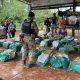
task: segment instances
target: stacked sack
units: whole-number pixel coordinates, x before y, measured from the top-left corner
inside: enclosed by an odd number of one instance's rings
[[[42,53],[37,59],[36,64],[42,67],[43,67],[47,64],[48,64],[50,60],[50,56],[53,54],[52,50],[44,50],[46,51],[42,51]],[[48,52],[50,53],[47,53]]]
[[[16,56],[15,57],[16,54],[13,49],[10,49],[6,50],[0,53],[0,60],[4,62],[8,60],[11,60],[15,58]]]
[[[50,65],[51,63],[52,67],[57,68],[65,68],[63,69],[67,70],[70,62],[70,60],[68,56],[64,54],[56,54],[52,56],[51,55],[50,61]]]
[[[80,73],[80,57],[77,57],[75,60],[71,61],[70,62],[68,69],[68,71],[75,71],[79,73]]]

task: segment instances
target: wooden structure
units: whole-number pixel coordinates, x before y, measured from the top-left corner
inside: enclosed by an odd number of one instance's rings
[[[30,11],[33,10],[48,9],[55,9],[56,8],[57,9],[63,7],[73,7],[73,12],[75,12],[75,10],[76,6],[80,6],[80,0],[18,0],[28,4],[29,5],[29,9]],[[75,29],[72,28],[72,36],[75,36]]]

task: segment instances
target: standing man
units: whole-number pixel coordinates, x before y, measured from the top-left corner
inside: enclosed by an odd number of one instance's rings
[[[9,33],[10,37],[13,37],[11,38],[15,37],[16,27],[16,25],[12,20],[8,28]]]
[[[59,33],[59,35],[61,35],[65,36],[66,31],[65,30],[65,19],[62,17],[60,17],[58,21]]]
[[[44,21],[44,24],[46,28],[46,34],[50,32],[51,23],[49,19],[50,18],[46,18]]]
[[[21,32],[22,30],[22,34],[20,34],[20,38],[24,38],[21,40],[21,42],[23,45],[24,53],[22,55],[22,62],[25,66],[26,64],[26,57],[27,59],[26,55],[28,54],[28,50],[30,45],[28,44],[30,40],[30,39],[32,36],[33,33],[35,38],[37,36],[39,31],[36,23],[34,20],[35,18],[35,14],[33,12],[29,12],[28,19],[25,19],[22,25]]]
[[[52,22],[53,25],[51,26],[52,32],[54,30],[55,33],[57,33],[57,23],[58,19],[57,18],[56,13],[53,13]]]

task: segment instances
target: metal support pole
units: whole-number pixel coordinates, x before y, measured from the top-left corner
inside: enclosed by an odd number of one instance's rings
[[[73,12],[75,12],[75,9],[76,5],[75,0],[73,0]],[[73,27],[72,30],[72,36],[75,37],[75,27]]]
[[[31,4],[29,2],[28,7],[28,11],[31,12]]]

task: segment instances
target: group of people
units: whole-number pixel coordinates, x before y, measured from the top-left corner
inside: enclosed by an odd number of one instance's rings
[[[1,24],[2,27],[5,27],[7,37],[8,36],[10,37],[8,38],[12,38],[15,37],[16,27],[16,23],[15,25],[14,20],[7,19],[7,20],[2,21]],[[7,34],[8,34],[9,35],[7,35]]]
[[[72,27],[70,28],[74,28],[74,29],[79,31],[80,19],[80,17],[76,17],[75,15],[67,16],[68,17],[62,16],[58,16],[57,18],[56,13],[55,14],[54,12],[53,17],[48,18],[48,17],[44,20],[45,30],[46,34],[50,33],[49,32],[54,35],[56,34],[66,36],[67,34],[67,29],[66,31],[67,26]]]
[[[28,17],[28,18],[23,21],[21,28],[21,33],[19,35],[19,39],[21,44],[22,44],[24,52],[23,51],[22,58],[22,62],[23,64],[28,66],[29,68],[35,65],[36,59],[35,55],[36,51],[36,47],[35,38],[39,36],[38,35],[39,30],[35,21],[34,22],[35,16],[36,15],[32,12],[29,12]],[[56,15],[56,12],[55,14],[54,12],[53,17],[50,18],[46,18],[44,22],[44,24],[46,27],[46,33],[47,35],[50,31],[53,37],[55,34],[58,34],[57,27],[59,28],[59,35],[64,35],[64,37],[66,32],[65,27],[65,19],[62,17],[61,17],[58,19]],[[5,21],[2,25],[3,26],[6,28],[6,33],[8,33],[10,37],[15,37],[16,27],[16,25],[13,20],[9,21]],[[27,59],[28,57],[28,61]]]
[[[59,33],[59,35],[65,35],[66,32],[65,27],[65,19],[63,17],[59,17],[59,19],[56,15],[56,12],[55,14],[54,12],[53,17],[49,18],[46,18],[44,22],[44,24],[46,28],[46,33],[47,35],[50,31],[54,36],[54,34],[58,34]],[[58,32],[57,28],[59,28],[59,32]]]

